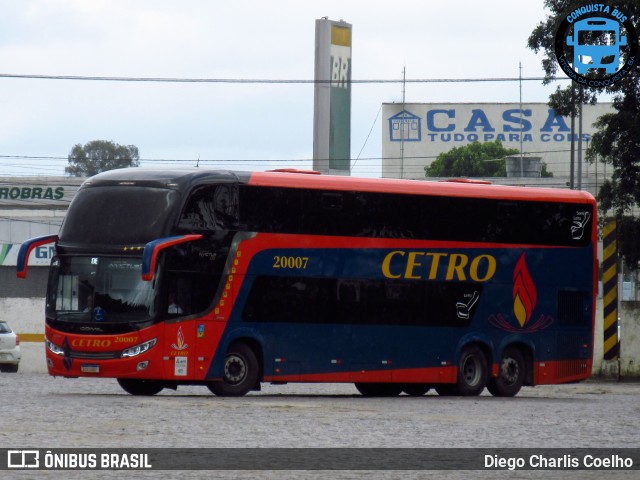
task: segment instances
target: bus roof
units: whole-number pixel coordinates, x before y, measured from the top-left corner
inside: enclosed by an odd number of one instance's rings
[[[295,188],[303,188],[376,192],[415,195],[426,195],[460,197],[471,197],[539,201],[559,201],[573,203],[591,203],[596,201],[588,192],[565,189],[530,187],[518,187],[492,184],[485,182],[461,179],[454,179],[450,181],[433,181],[365,178],[343,176],[313,175],[290,173],[266,172],[256,172],[251,175],[249,184],[259,186],[277,186]]]
[[[521,187],[490,184],[486,182],[462,179],[452,179],[452,181],[433,181],[367,178],[311,174],[307,172],[285,171],[249,172],[186,168],[161,169],[151,168],[127,168],[104,172],[88,179],[82,186],[86,187],[104,185],[142,185],[162,187],[172,187],[187,191],[196,186],[220,182],[288,188],[303,188],[342,191],[355,191],[415,195],[423,195],[538,201],[553,201],[573,203],[595,203],[594,197],[587,192],[557,188]]]

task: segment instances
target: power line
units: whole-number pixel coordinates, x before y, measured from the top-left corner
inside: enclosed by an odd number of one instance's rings
[[[263,162],[279,162],[302,161],[313,161],[313,158],[281,158],[277,159],[257,158],[241,158],[237,159],[225,158],[216,158],[202,159],[201,157],[200,162],[254,162],[258,163]],[[0,159],[48,160],[69,160],[69,156],[54,156],[50,155],[46,156],[38,155],[0,155]],[[193,162],[197,160],[193,158],[139,158],[139,162],[156,162],[160,163],[169,162]],[[534,154],[557,153],[569,152],[569,149],[558,149],[554,150],[540,150],[524,151],[523,154]],[[398,157],[358,157],[361,161],[374,160],[391,160]],[[424,156],[416,155],[417,156],[404,157],[410,159],[432,159],[437,158],[437,155]],[[356,160],[354,159],[340,159],[343,160]]]
[[[77,75],[22,74],[18,73],[0,73],[0,78],[15,79],[44,80],[102,81],[113,82],[139,82],[162,83],[206,83],[229,84],[313,84],[332,83],[334,80],[300,79],[260,79],[238,78],[196,78],[174,77],[140,77]],[[353,84],[387,84],[410,83],[466,83],[489,82],[545,81],[571,80],[567,77],[553,77],[549,78],[541,77],[498,77],[494,78],[447,78],[425,79],[351,79],[346,82]]]

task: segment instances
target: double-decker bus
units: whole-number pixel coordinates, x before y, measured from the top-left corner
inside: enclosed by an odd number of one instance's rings
[[[597,273],[595,203],[588,193],[561,189],[521,188],[464,181],[435,182],[341,177],[289,171],[247,172],[131,168],[106,172],[86,180],[72,201],[58,235],[33,239],[21,245],[17,275],[26,276],[29,251],[39,245],[55,241],[46,299],[46,360],[50,375],[66,377],[111,377],[133,395],[150,395],[182,385],[205,385],[217,396],[239,396],[260,388],[261,382],[350,382],[365,396],[422,395],[432,388],[442,395],[479,395],[486,387],[495,396],[514,396],[524,386],[582,381],[591,374]]]

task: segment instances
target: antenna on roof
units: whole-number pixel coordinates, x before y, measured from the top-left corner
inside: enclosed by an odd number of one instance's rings
[[[200,154],[199,153],[198,158],[196,165],[196,168],[200,168],[199,167]]]

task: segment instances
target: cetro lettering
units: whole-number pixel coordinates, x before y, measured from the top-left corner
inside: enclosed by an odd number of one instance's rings
[[[76,338],[70,342],[72,347],[81,348],[105,348],[110,347],[112,343],[111,340],[106,339]]]
[[[460,253],[453,253],[397,250],[387,254],[383,260],[381,267],[383,275],[390,279],[440,280],[451,281],[466,281],[485,282],[491,279],[495,274],[498,263],[493,255],[483,254],[471,257]]]

